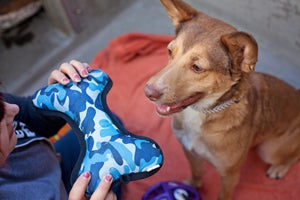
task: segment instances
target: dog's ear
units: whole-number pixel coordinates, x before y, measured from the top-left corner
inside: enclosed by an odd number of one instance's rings
[[[177,28],[182,23],[190,20],[197,15],[198,12],[188,4],[184,2],[181,0],[160,0],[166,11],[168,15],[171,19],[173,23],[173,25]]]
[[[258,55],[258,46],[256,41],[250,34],[243,32],[232,32],[234,33],[227,34],[222,36],[221,39],[222,42],[228,50],[232,60],[232,68],[233,72],[238,72],[243,71],[247,73],[254,71],[255,65],[257,61]]]

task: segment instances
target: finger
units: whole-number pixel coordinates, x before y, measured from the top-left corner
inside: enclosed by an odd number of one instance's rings
[[[117,198],[116,194],[111,191],[107,194],[107,195],[105,199],[106,200],[117,200]]]
[[[113,180],[111,175],[107,175],[105,176],[104,176],[98,186],[95,191],[91,197],[91,200],[104,200],[109,193],[110,188]]]
[[[92,67],[87,63],[83,63],[83,64],[87,70],[88,72],[92,71]]]
[[[86,77],[88,76],[88,72],[89,72],[87,68],[88,64],[87,66],[87,63],[83,63],[76,60],[71,60],[70,63],[77,71],[80,75],[82,77]]]
[[[90,174],[87,172],[83,172],[78,178],[74,184],[69,194],[69,200],[80,200],[85,199],[84,197],[86,189],[90,180]]]
[[[69,81],[68,77],[64,76],[66,75],[64,74],[58,70],[53,70],[55,71],[52,71],[48,79],[48,84],[60,83],[65,85],[65,84],[69,83]]]
[[[81,78],[79,73],[74,66],[69,63],[64,63],[60,65],[59,71],[63,73],[75,82],[80,82]]]

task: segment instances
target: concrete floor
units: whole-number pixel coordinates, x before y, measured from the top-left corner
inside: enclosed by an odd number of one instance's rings
[[[9,48],[5,48],[4,44],[0,42],[0,80],[2,83],[0,90],[21,95],[29,95],[47,83],[47,78],[51,71],[59,66],[60,63],[68,61],[72,59],[77,59],[86,62],[90,62],[98,51],[104,48],[112,38],[124,33],[131,32],[140,32],[164,34],[173,34],[173,28],[171,22],[167,16],[159,1],[139,0],[131,0],[129,4],[123,3],[107,10],[103,13],[95,12],[91,12],[89,16],[90,20],[86,18],[82,21],[86,26],[78,33],[74,35],[66,35],[52,25],[43,11],[35,17],[30,24],[28,30],[34,34],[33,40],[25,45],[21,46],[14,45]],[[259,60],[256,70],[269,73],[281,78],[300,89],[300,63],[293,64],[278,55],[271,49],[266,46],[262,46],[259,52]],[[213,11],[205,10],[208,14],[214,16]]]

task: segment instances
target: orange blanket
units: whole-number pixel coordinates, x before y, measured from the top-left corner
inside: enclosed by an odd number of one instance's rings
[[[189,166],[180,145],[173,134],[170,127],[170,118],[161,118],[156,114],[154,105],[148,101],[144,94],[143,89],[145,84],[149,77],[160,70],[167,62],[167,51],[166,47],[172,36],[135,33],[130,33],[118,37],[112,40],[106,48],[97,54],[91,64],[95,68],[101,68],[110,76],[113,81],[113,86],[107,97],[107,101],[110,108],[113,111],[123,120],[125,126],[130,132],[152,138],[159,144],[163,151],[164,155],[164,164],[160,171],[154,175],[146,179],[131,182],[123,186],[123,200],[131,200],[140,199],[147,189],[158,182],[169,180],[181,181],[189,177],[190,173]],[[281,180],[273,180],[269,179],[265,176],[268,166],[261,161],[254,152],[251,152],[243,168],[242,168],[240,181],[235,191],[233,199],[238,200],[293,200],[300,199],[300,162],[293,166],[287,175]],[[218,174],[209,164],[205,164],[206,172],[203,178],[203,186],[198,192],[202,196],[203,200],[212,200],[216,199],[220,186],[220,182]]]

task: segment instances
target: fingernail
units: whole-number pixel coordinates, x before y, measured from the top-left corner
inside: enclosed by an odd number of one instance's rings
[[[85,179],[89,179],[90,175],[88,172],[84,172],[83,174],[82,172],[82,177],[87,178]]]
[[[80,81],[80,76],[78,74],[74,74],[73,77],[75,81]]]
[[[108,176],[107,174],[104,178],[106,182],[111,182],[113,178],[112,177],[112,176],[108,174]]]
[[[87,71],[88,69],[88,72],[91,68],[91,66],[89,64],[85,63],[85,67]]]
[[[88,74],[88,73],[87,69],[83,69],[85,70],[82,70],[82,74],[83,76],[87,76]]]
[[[63,83],[66,83],[70,80],[68,78],[64,77],[62,80]]]

